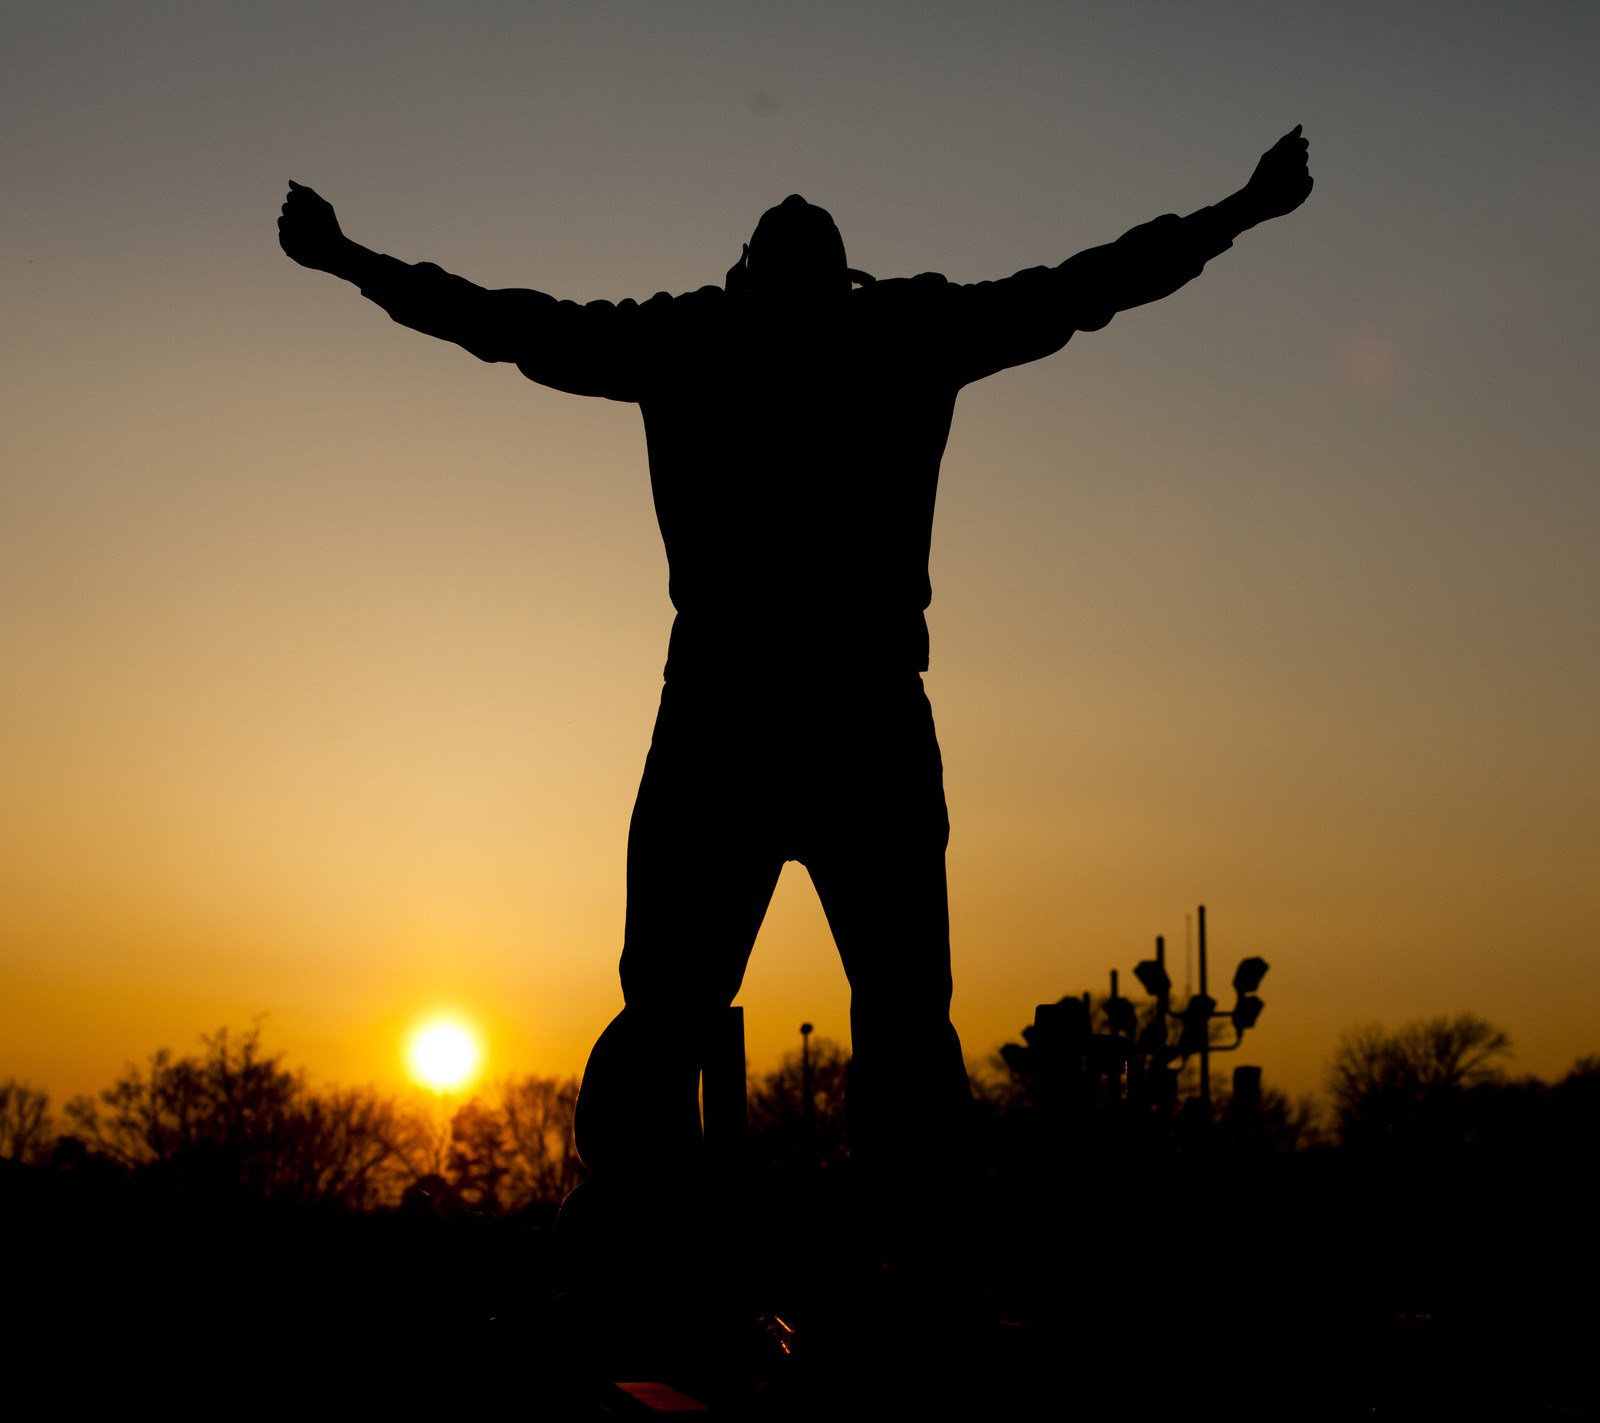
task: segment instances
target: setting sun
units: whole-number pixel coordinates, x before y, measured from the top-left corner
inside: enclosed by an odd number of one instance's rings
[[[474,1030],[455,1019],[433,1019],[418,1027],[410,1037],[406,1056],[411,1075],[420,1083],[437,1091],[445,1091],[462,1086],[477,1074],[482,1056],[480,1041]]]

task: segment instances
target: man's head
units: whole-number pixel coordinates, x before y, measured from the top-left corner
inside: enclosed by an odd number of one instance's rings
[[[747,246],[744,277],[749,291],[759,294],[800,298],[849,291],[853,275],[847,267],[843,241],[829,212],[810,204],[798,195],[792,195],[762,216]]]

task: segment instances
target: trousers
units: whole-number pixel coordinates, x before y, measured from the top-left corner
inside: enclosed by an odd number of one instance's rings
[[[592,1172],[661,1179],[685,1168],[698,1143],[699,1024],[733,1002],[784,862],[805,864],[817,891],[851,987],[852,1056],[846,1110],[851,1156],[867,1165],[910,1171],[950,1150],[947,1135],[971,1095],[958,1038],[948,1016],[952,990],[945,860],[949,831],[939,747],[920,675],[810,676],[797,686],[771,678],[668,677],[630,826],[625,937],[620,969],[625,1008],[600,1037],[584,1071],[575,1130],[577,1148]]]

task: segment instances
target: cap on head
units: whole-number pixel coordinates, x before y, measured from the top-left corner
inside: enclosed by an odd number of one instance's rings
[[[803,295],[826,291],[848,291],[851,281],[842,238],[829,212],[793,194],[763,214],[751,238],[747,256],[748,283],[753,291]]]

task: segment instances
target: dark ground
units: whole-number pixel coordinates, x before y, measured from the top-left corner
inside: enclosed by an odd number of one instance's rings
[[[1556,1419],[1594,1417],[1597,1262],[1593,1179],[1551,1163],[1400,1161],[1323,1151],[1230,1160],[1179,1157],[1090,1174],[1057,1161],[990,1178],[967,1217],[978,1235],[966,1268],[959,1221],[924,1231],[909,1265],[885,1271],[852,1238],[848,1176],[753,1183],[751,1216],[735,1245],[743,1292],[706,1304],[678,1277],[652,1279],[597,1324],[594,1304],[561,1289],[547,1210],[508,1217],[411,1207],[357,1215],[247,1201],[201,1200],[107,1171],[9,1167],[0,1177],[6,1243],[9,1376],[47,1388],[59,1409],[158,1407],[171,1416],[283,1410],[601,1417],[648,1410],[611,1386],[620,1380],[664,1380],[723,1415],[784,1419],[882,1414],[998,1418]]]

